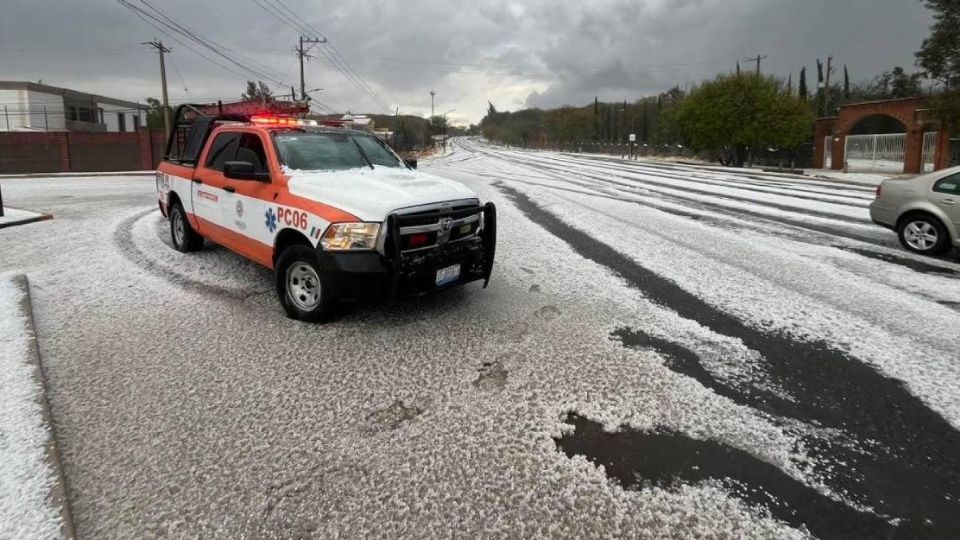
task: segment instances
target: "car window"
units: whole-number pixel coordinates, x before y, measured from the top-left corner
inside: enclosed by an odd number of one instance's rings
[[[958,173],[944,178],[936,182],[933,187],[933,191],[943,193],[960,195],[960,173]]]
[[[233,133],[225,133],[217,136],[214,140],[207,158],[206,167],[214,170],[223,171],[223,164],[227,161],[233,161],[236,152],[239,134]]]
[[[352,138],[362,147],[372,165],[396,168],[401,167],[401,163],[379,140],[374,137],[368,136],[357,136]]]
[[[246,133],[241,135],[235,160],[240,161],[248,162],[254,165],[254,172],[260,173],[267,172],[267,160],[265,151],[260,137],[254,134]]]
[[[292,169],[305,170],[342,170],[368,167],[367,158],[375,166],[402,167],[402,163],[376,140],[369,136],[346,133],[326,133],[294,132],[276,134],[275,139],[282,164]]]

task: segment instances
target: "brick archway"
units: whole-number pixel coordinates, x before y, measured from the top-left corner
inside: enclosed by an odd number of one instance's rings
[[[842,105],[838,116],[818,119],[815,125],[815,167],[823,168],[825,141],[828,136],[832,136],[832,158],[831,169],[844,170],[846,139],[852,129],[863,120],[878,115],[893,117],[906,127],[905,166],[905,173],[920,173],[922,168],[923,135],[925,127],[932,123],[926,112],[926,102],[924,98],[907,98],[902,99]],[[939,169],[947,166],[949,159],[949,134],[941,131],[935,158],[935,168]],[[946,145],[947,151],[943,151]]]

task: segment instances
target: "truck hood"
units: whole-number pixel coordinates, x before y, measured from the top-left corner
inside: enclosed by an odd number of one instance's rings
[[[384,221],[391,212],[404,208],[454,200],[476,199],[477,195],[463,184],[417,171],[397,168],[378,167],[374,169],[366,168],[338,171],[311,171],[284,169],[288,179],[288,189],[291,194],[335,207],[351,214],[364,221]]]

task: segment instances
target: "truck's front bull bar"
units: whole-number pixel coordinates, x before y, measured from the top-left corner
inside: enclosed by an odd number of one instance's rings
[[[396,299],[399,294],[402,270],[402,245],[400,231],[404,226],[413,222],[421,221],[426,217],[422,215],[406,216],[392,213],[386,220],[388,238],[392,240],[388,255],[391,265],[390,288],[390,299]],[[483,218],[483,227],[480,234],[482,242],[484,258],[482,278],[486,289],[491,277],[496,247],[496,207],[491,201],[482,206]],[[476,209],[459,209],[430,215],[429,218],[439,220],[445,218],[458,219],[476,213]]]
[[[483,206],[484,218],[483,228],[481,235],[483,241],[485,262],[483,271],[484,285],[484,289],[488,285],[492,271],[496,248],[496,207],[492,202],[488,202]]]

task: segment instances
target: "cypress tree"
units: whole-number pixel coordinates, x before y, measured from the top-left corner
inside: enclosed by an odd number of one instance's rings
[[[844,65],[844,99],[849,100],[851,96],[850,79],[848,69],[846,65]]]

